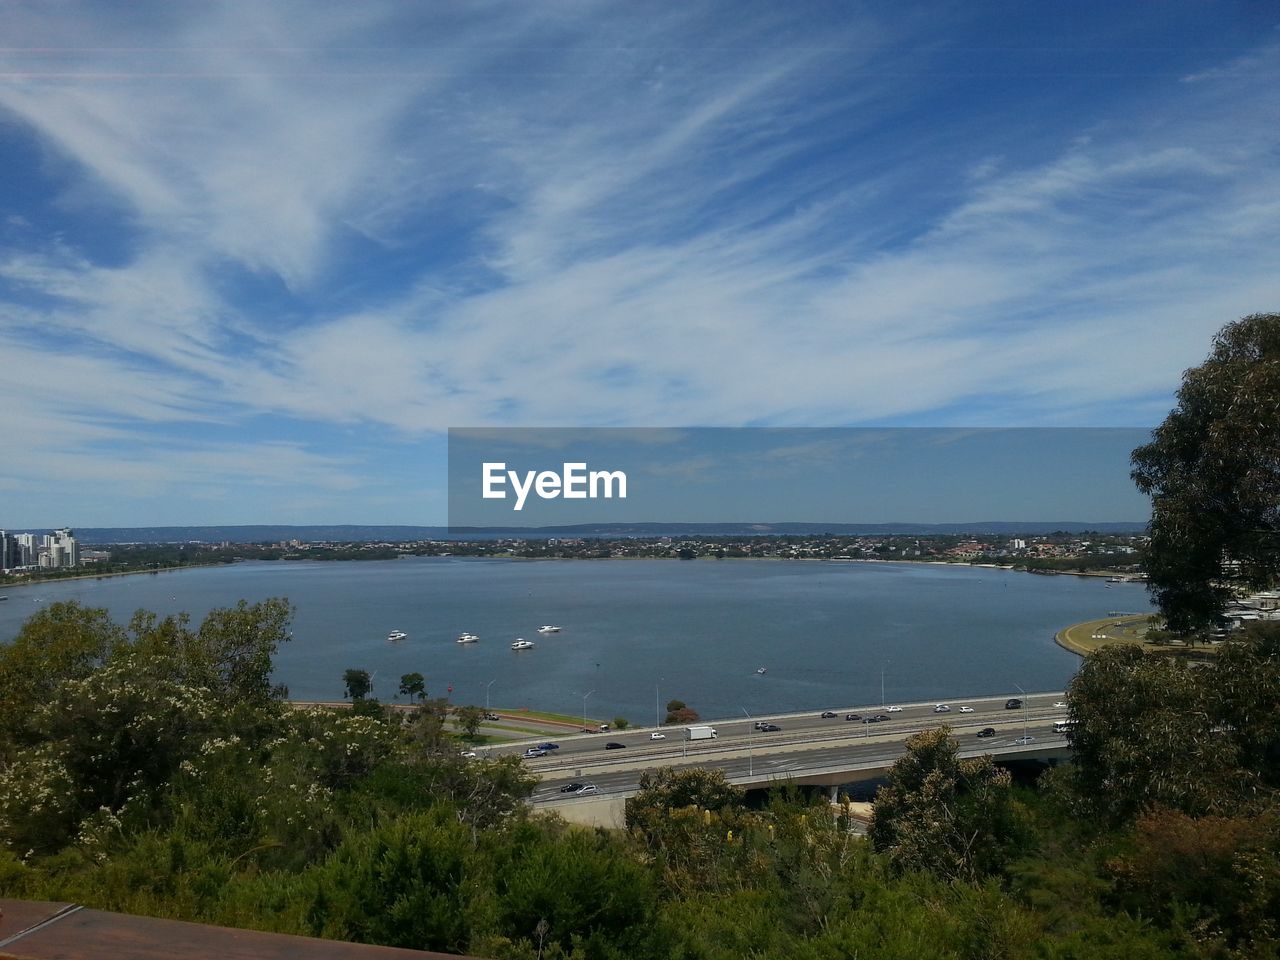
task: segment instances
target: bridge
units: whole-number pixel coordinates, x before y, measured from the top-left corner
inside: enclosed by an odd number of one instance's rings
[[[1017,696],[1024,703],[1020,709],[1006,709],[1007,696],[944,700],[947,712],[935,712],[938,702],[843,708],[826,718],[815,711],[763,717],[752,716],[701,722],[717,729],[716,740],[685,741],[683,727],[651,727],[554,739],[560,746],[543,757],[524,761],[542,779],[530,800],[536,807],[553,810],[570,820],[610,826],[621,825],[623,802],[637,791],[640,775],[650,769],[703,767],[723,770],[729,782],[750,789],[788,783],[829,788],[834,799],[840,786],[882,776],[904,752],[906,739],[916,733],[946,725],[960,743],[962,757],[989,755],[998,760],[1055,761],[1069,756],[1067,742],[1052,727],[1067,716],[1063,692],[1041,692]],[[519,754],[546,739],[504,744],[491,750],[490,755]],[[577,797],[559,792],[561,787],[573,782],[595,784],[598,793]],[[767,732],[756,729],[757,720],[781,728]],[[887,716],[888,720],[866,724],[867,716]],[[978,737],[979,731],[993,729],[994,735]],[[608,743],[623,744],[622,748],[607,748]],[[665,739],[651,739],[656,732]]]

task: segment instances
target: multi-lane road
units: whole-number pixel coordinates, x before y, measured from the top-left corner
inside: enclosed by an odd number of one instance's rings
[[[652,728],[528,741],[491,748],[491,755],[522,754],[528,747],[552,741],[558,748],[524,762],[543,779],[533,798],[536,803],[567,799],[558,789],[571,781],[596,784],[600,794],[625,795],[633,792],[641,772],[658,767],[702,766],[723,769],[731,781],[747,785],[782,780],[831,783],[857,778],[858,772],[888,765],[902,753],[905,740],[913,733],[947,724],[967,754],[990,753],[1001,756],[1031,755],[1064,745],[1061,736],[1053,731],[1053,722],[1067,716],[1062,692],[1017,695],[1024,705],[1019,709],[1006,709],[1006,696],[945,701],[950,711],[935,712],[936,702],[832,709],[833,717],[821,717],[821,711],[705,722],[718,732],[715,740],[685,741],[683,727]],[[849,713],[866,716],[886,716],[891,719],[876,723],[845,719]],[[755,721],[771,723],[782,729],[775,731],[757,731]],[[979,739],[977,732],[990,726],[996,735]],[[651,734],[662,733],[666,739],[653,740]],[[608,743],[624,744],[622,748],[608,749]]]

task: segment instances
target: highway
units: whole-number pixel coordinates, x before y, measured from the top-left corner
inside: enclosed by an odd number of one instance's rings
[[[835,783],[857,779],[857,773],[886,766],[902,754],[904,741],[915,732],[949,725],[966,755],[989,753],[999,756],[1033,755],[1065,746],[1065,741],[1052,731],[1053,721],[1067,717],[1061,691],[1016,696],[1024,701],[1022,709],[1005,709],[1006,696],[947,701],[950,712],[934,713],[935,702],[903,704],[894,711],[879,706],[832,709],[836,718],[822,718],[819,712],[707,721],[719,734],[715,740],[685,742],[683,727],[650,728],[552,739],[560,746],[544,757],[527,759],[524,763],[543,780],[532,799],[536,804],[566,800],[558,788],[568,782],[593,782],[602,795],[624,796],[632,793],[641,773],[652,768],[701,766],[723,769],[733,783],[763,785],[773,780]],[[547,740],[532,740],[491,748],[489,756],[518,753]],[[844,720],[847,713],[889,716],[887,721],[871,724]],[[782,729],[774,732],[756,731],[754,721],[772,722]],[[998,735],[979,739],[977,731],[992,726]],[[624,743],[625,749],[605,749],[608,742]],[[667,739],[654,741],[649,734],[661,731]],[[1025,735],[1033,738],[1029,745],[1015,742]],[[960,706],[972,707],[972,712],[960,713]]]

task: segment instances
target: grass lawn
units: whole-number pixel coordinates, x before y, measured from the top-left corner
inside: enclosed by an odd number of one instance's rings
[[[1065,628],[1055,636],[1056,642],[1068,650],[1083,656],[1094,652],[1102,647],[1117,644],[1138,646],[1150,653],[1170,655],[1179,655],[1194,652],[1195,655],[1211,654],[1217,649],[1211,646],[1199,645],[1190,648],[1176,645],[1159,645],[1146,642],[1147,629],[1154,623],[1155,615],[1130,615],[1088,621]]]

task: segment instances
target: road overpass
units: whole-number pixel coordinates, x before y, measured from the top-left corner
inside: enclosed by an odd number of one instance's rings
[[[843,784],[880,777],[903,753],[909,735],[946,725],[961,744],[961,757],[990,755],[999,760],[1056,760],[1068,756],[1067,742],[1053,730],[1054,721],[1067,718],[1063,692],[1043,692],[1021,696],[1022,709],[1006,709],[1006,696],[944,701],[949,712],[935,712],[936,701],[832,710],[836,717],[822,717],[818,711],[780,715],[704,721],[717,730],[717,739],[685,742],[683,727],[646,728],[556,739],[559,748],[524,763],[542,778],[531,799],[536,806],[555,810],[568,818],[599,823],[619,823],[624,799],[635,794],[641,773],[658,767],[721,769],[731,783],[751,789],[789,783],[836,789]],[[575,798],[559,792],[569,782],[595,783],[599,792],[593,796]],[[531,740],[494,747],[490,755],[516,754],[545,741]],[[766,733],[753,728],[756,720],[772,723],[782,729]],[[886,715],[891,719],[875,723],[862,722],[866,716]],[[996,735],[979,739],[977,732],[991,727]],[[622,749],[606,749],[607,742],[625,744]],[[662,733],[666,739],[651,740],[652,733]],[[854,713],[859,719],[844,719]]]

